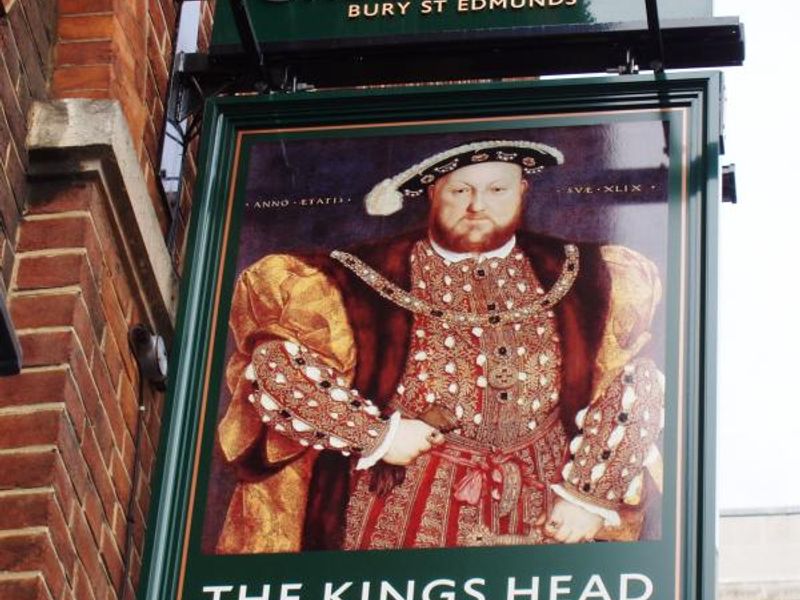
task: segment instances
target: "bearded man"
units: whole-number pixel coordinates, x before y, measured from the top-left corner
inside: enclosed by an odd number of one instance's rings
[[[641,356],[661,288],[654,265],[626,247],[571,243],[519,230],[530,176],[564,161],[558,149],[532,142],[495,140],[463,145],[438,154],[377,185],[365,200],[369,214],[387,215],[400,209],[405,198],[429,198],[428,230],[325,256],[269,255],[245,270],[236,285],[230,322],[237,348],[226,373],[233,400],[218,430],[223,455],[241,474],[216,548],[219,553],[275,552],[317,548],[359,549],[565,543],[606,539],[639,539],[643,480],[648,466],[660,481],[657,444],[663,425],[663,377],[652,361]]]

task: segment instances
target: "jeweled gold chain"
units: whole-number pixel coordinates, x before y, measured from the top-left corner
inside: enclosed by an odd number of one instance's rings
[[[569,292],[579,272],[579,250],[574,244],[564,245],[565,261],[558,279],[547,293],[540,298],[525,306],[509,310],[492,312],[483,314],[439,308],[415,296],[388,280],[382,275],[353,255],[337,250],[331,251],[330,256],[345,266],[380,295],[398,306],[415,314],[425,315],[452,324],[462,324],[486,326],[497,326],[505,324],[519,322],[552,308]]]

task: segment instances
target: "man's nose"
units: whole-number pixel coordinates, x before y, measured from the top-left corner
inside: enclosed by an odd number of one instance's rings
[[[483,211],[486,207],[486,199],[485,195],[482,191],[478,190],[472,190],[470,197],[470,202],[468,207],[470,211],[475,212],[479,212]]]

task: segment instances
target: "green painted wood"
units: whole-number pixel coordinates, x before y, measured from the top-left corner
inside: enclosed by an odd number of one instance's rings
[[[381,0],[288,0],[284,2],[271,2],[264,0],[249,0],[248,4],[258,40],[266,44],[390,36],[406,37],[411,35],[528,27],[544,27],[540,34],[554,27],[566,28],[578,25],[591,25],[600,28],[622,22],[646,22],[645,0]],[[708,18],[712,16],[712,0],[660,0],[659,6],[660,19],[685,19]],[[229,2],[218,2],[212,38],[212,46],[236,45],[240,43]]]
[[[677,75],[600,78],[485,85],[440,86],[213,99],[206,106],[197,191],[192,216],[176,338],[147,535],[146,552],[138,597],[142,600],[177,600],[189,510],[194,509],[194,522],[189,524],[188,563],[182,600],[213,597],[198,591],[204,583],[306,583],[310,591],[325,581],[386,579],[399,585],[412,575],[421,583],[445,576],[462,582],[471,576],[487,577],[486,598],[503,600],[507,578],[570,574],[579,582],[596,572],[611,577],[626,570],[647,569],[659,586],[656,598],[714,599],[714,506],[716,238],[720,76],[714,72]],[[244,135],[240,163],[245,165],[251,145],[265,136],[254,133],[255,129],[384,123],[502,116],[549,115],[543,122],[548,126],[614,122],[631,109],[687,108],[689,120],[688,287],[683,293],[673,285],[667,288],[668,323],[678,323],[678,302],[686,302],[683,348],[676,336],[668,341],[667,357],[675,356],[679,348],[687,353],[686,372],[679,378],[677,362],[668,358],[665,375],[674,387],[668,393],[668,427],[675,422],[678,406],[669,402],[682,389],[687,428],[682,439],[665,437],[665,457],[683,450],[687,472],[678,483],[675,462],[666,466],[665,498],[676,496],[679,482],[687,512],[679,544],[669,532],[660,541],[572,546],[449,549],[358,553],[333,552],[242,556],[204,556],[198,549],[202,499],[190,507],[190,487],[198,439],[202,439],[198,491],[205,487],[216,418],[214,405],[209,407],[203,431],[199,430],[204,383],[208,374],[209,398],[216,398],[222,380],[227,315],[234,274],[235,251],[228,252],[226,264],[219,266],[238,134]],[[681,125],[674,114],[663,119],[670,123],[672,161],[679,158]],[[672,582],[670,564],[677,548],[682,556],[682,580]],[[216,289],[220,288],[220,326],[213,332],[210,322]],[[675,506],[664,506],[664,532],[674,531]],[[431,130],[421,123],[391,130],[397,134]],[[235,247],[239,222],[235,216],[227,243]],[[245,168],[241,168],[234,202],[241,201]],[[670,198],[680,193],[681,181],[672,174]],[[437,126],[436,131],[463,130],[461,123]],[[671,200],[670,218],[679,223],[678,209]],[[679,240],[671,236],[671,257],[679,250]],[[319,596],[307,591],[300,598],[317,600]]]

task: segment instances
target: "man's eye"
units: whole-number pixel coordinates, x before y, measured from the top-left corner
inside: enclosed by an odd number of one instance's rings
[[[500,193],[505,191],[509,188],[500,186],[496,186],[491,188],[491,191],[495,193]]]
[[[468,190],[468,188],[464,187],[462,188],[456,188],[452,189],[452,192],[458,194],[462,194],[467,192]]]

